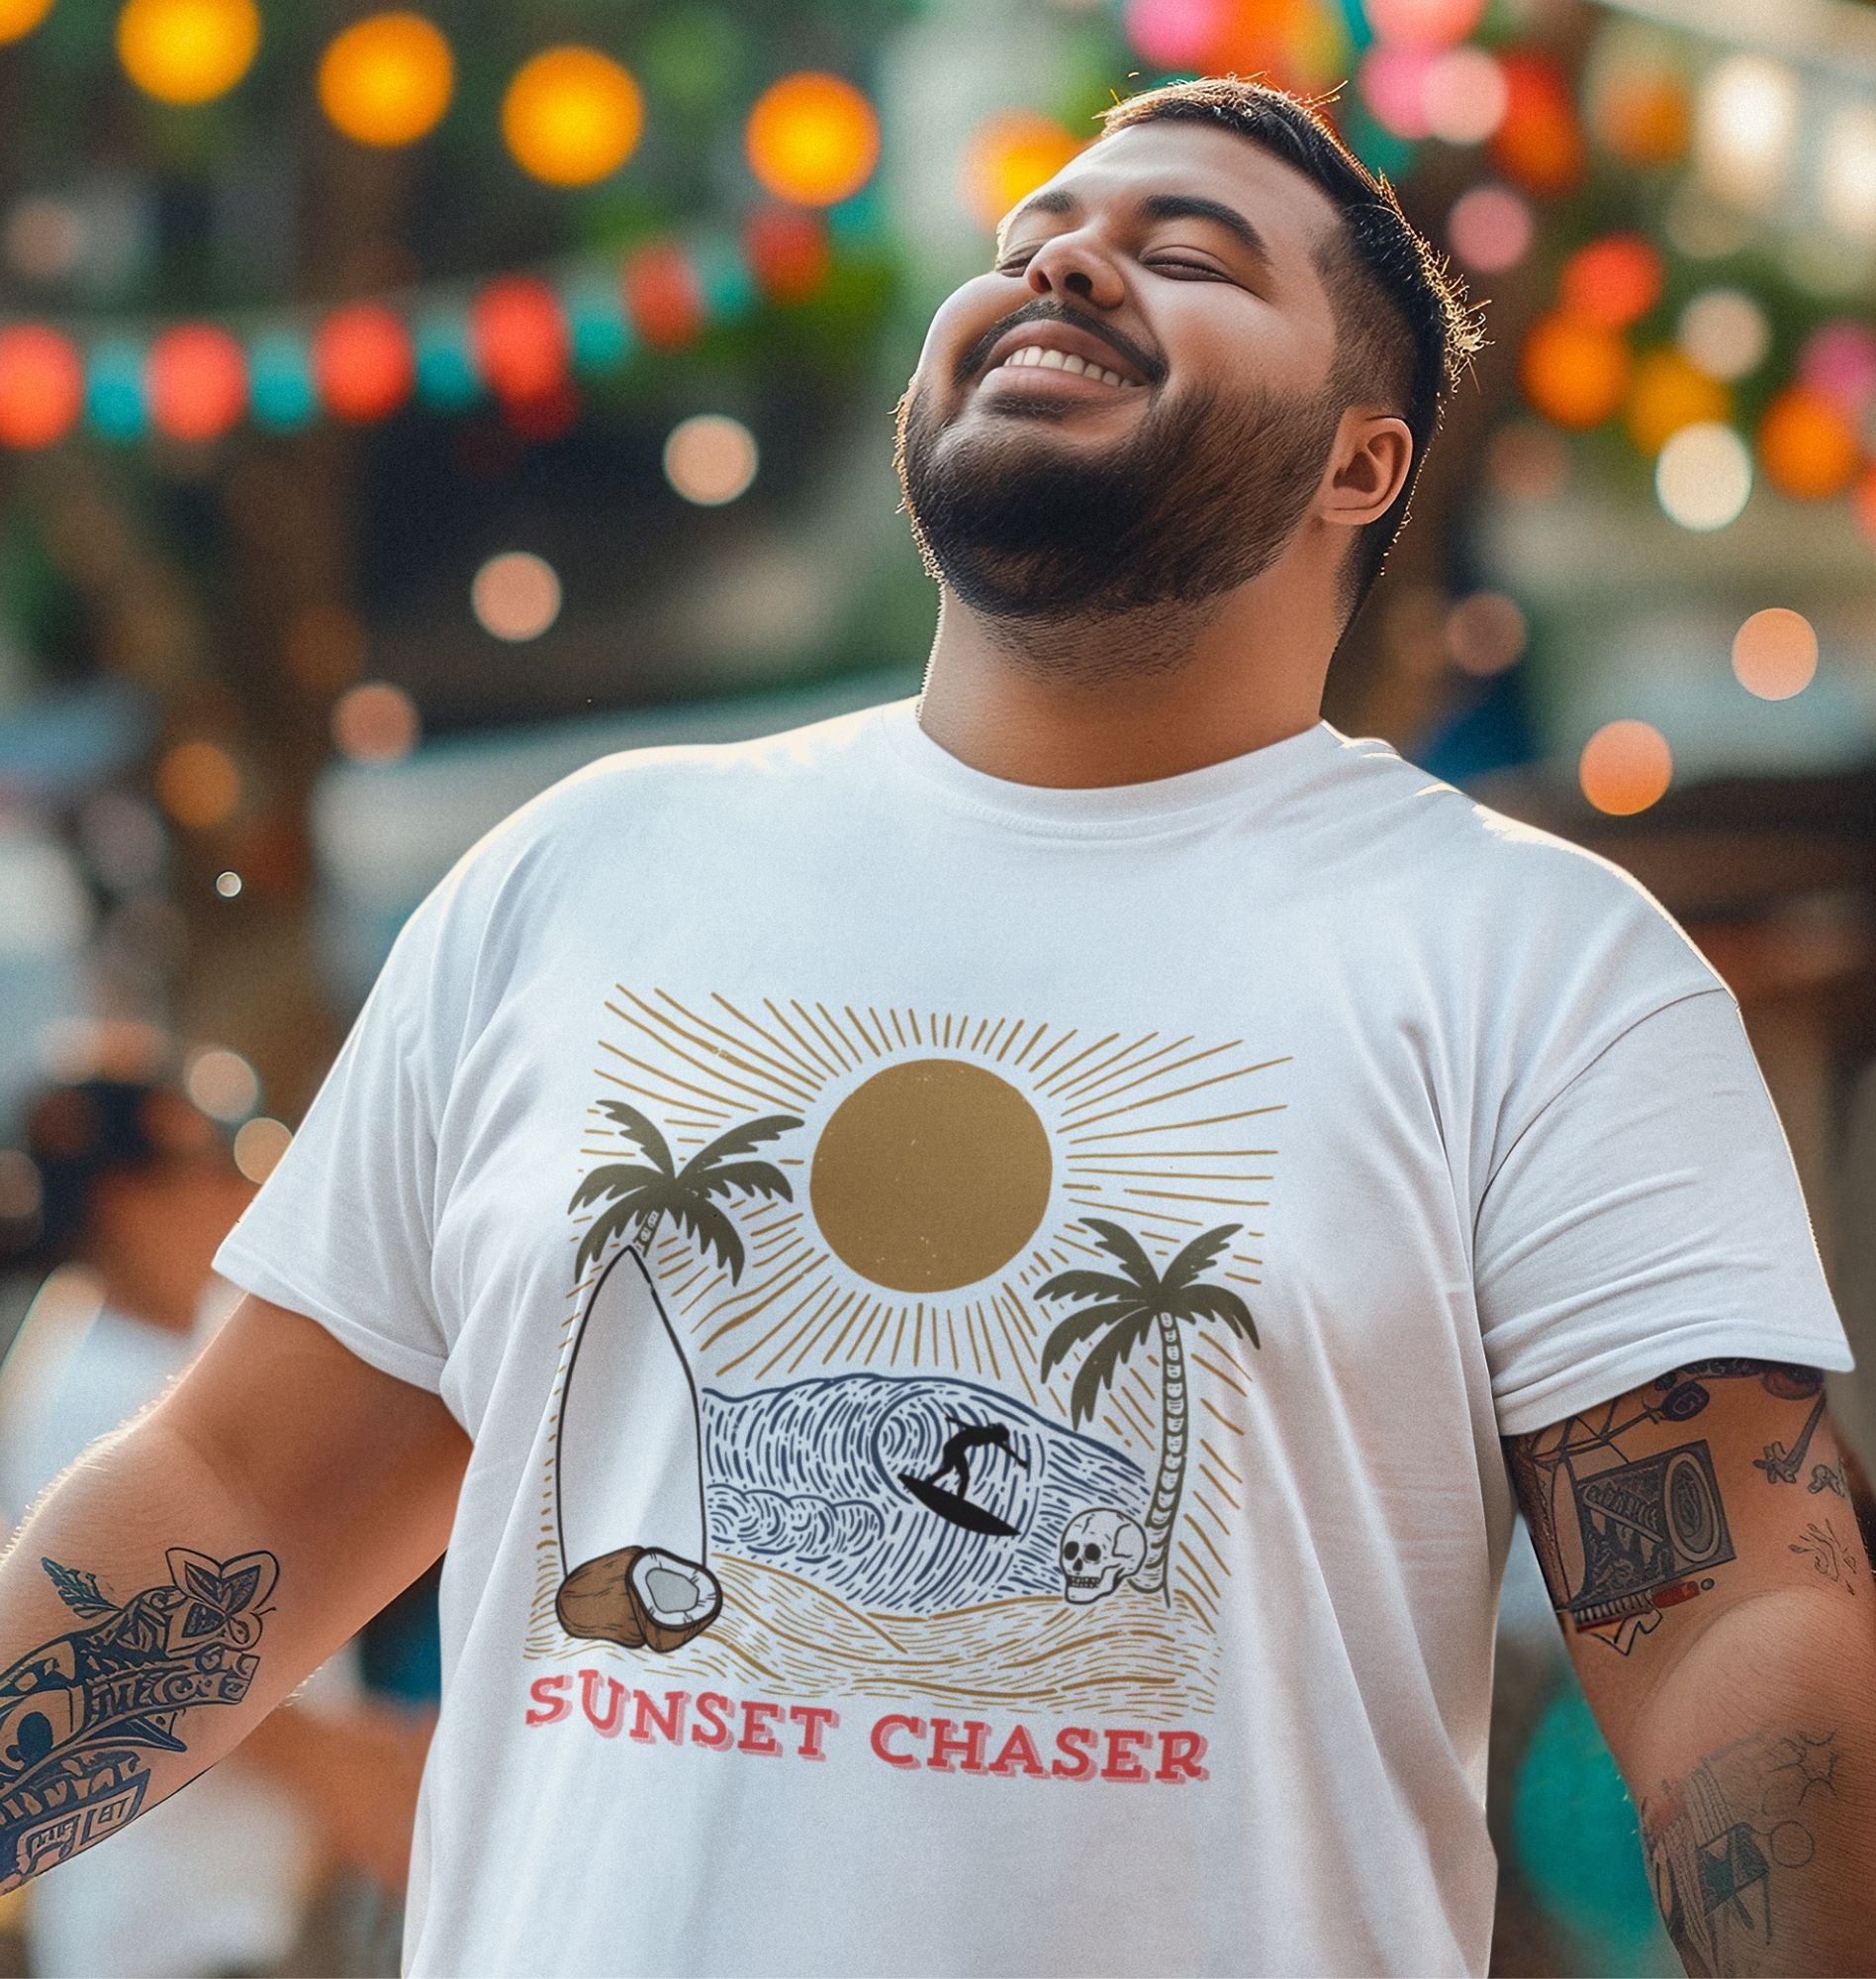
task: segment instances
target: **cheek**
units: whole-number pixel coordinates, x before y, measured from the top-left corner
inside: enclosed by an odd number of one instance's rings
[[[1207,293],[1173,299],[1158,314],[1165,350],[1174,374],[1239,391],[1252,384],[1283,395],[1310,396],[1328,382],[1334,347],[1317,330],[1242,292],[1207,288]]]
[[[914,373],[916,382],[948,385],[959,361],[979,338],[1018,308],[1024,299],[1019,286],[1002,277],[984,275],[965,284],[949,296],[932,317]]]

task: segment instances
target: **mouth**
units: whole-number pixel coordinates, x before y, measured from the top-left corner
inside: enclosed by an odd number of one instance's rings
[[[1147,382],[1131,359],[1104,339],[1074,325],[1048,319],[1016,326],[991,347],[975,389],[998,397],[1014,391],[1055,400],[1109,400],[1143,392]]]

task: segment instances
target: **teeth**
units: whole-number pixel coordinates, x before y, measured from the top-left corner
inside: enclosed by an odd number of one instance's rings
[[[1000,368],[1053,368],[1090,377],[1114,387],[1133,387],[1135,382],[1083,358],[1050,347],[1029,345],[1020,347],[1002,361]]]
[[[1054,348],[1044,349],[1037,362],[1044,368],[1066,368],[1067,358],[1063,352]]]
[[[1062,368],[1072,373],[1079,375],[1083,374],[1086,370],[1098,367],[1089,367],[1082,358],[1073,353],[1065,355]]]

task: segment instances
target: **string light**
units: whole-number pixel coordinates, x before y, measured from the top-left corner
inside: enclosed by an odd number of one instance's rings
[[[490,558],[478,569],[471,586],[471,607],[480,625],[495,638],[517,643],[537,638],[551,627],[562,608],[562,587],[558,575],[546,560],[528,551],[509,551]]]
[[[1511,50],[1499,57],[1507,92],[1506,111],[1490,141],[1490,154],[1497,170],[1532,192],[1551,198],[1575,188],[1586,167],[1586,147],[1567,77],[1552,57],[1528,50]]]
[[[534,277],[511,276],[494,282],[481,292],[470,309],[469,335],[476,363],[494,393],[507,400],[531,401],[544,398],[565,381],[570,351],[568,325],[559,299],[550,285]]]
[[[1485,0],[1363,0],[1363,12],[1377,41],[1421,47],[1442,48],[1464,40],[1476,30],[1485,12]]]
[[[1749,375],[1763,360],[1770,348],[1771,329],[1763,311],[1751,297],[1736,289],[1719,288],[1704,291],[1687,302],[1678,321],[1678,343],[1684,355],[1710,377],[1732,383]]]
[[[127,0],[117,23],[117,47],[121,62],[134,83],[146,94],[174,107],[205,103],[228,92],[245,76],[255,57],[261,41],[261,20],[255,0]]]
[[[1681,428],[1701,422],[1720,423],[1730,419],[1733,399],[1726,387],[1692,364],[1678,348],[1665,347],[1645,352],[1636,363],[1626,411],[1626,426],[1637,448],[1651,457]]]
[[[721,415],[698,415],[681,422],[667,439],[663,457],[664,470],[672,487],[686,500],[701,506],[720,506],[738,499],[754,481],[760,456],[755,438],[741,422]]]
[[[84,369],[74,344],[57,332],[38,325],[20,324],[0,330],[0,443],[17,448],[40,448],[50,444],[66,434],[78,418],[85,398]]]
[[[522,170],[547,183],[568,188],[592,184],[617,170],[635,149],[643,128],[643,101],[637,82],[625,67],[594,48],[566,44],[535,54],[516,73],[504,98],[501,119],[504,141]]]
[[[409,332],[400,316],[378,304],[362,303],[346,306],[328,317],[318,330],[312,345],[312,367],[321,398],[335,418],[364,424],[385,419],[408,399],[415,380],[415,357]]]
[[[1475,144],[1491,137],[1503,121],[1509,102],[1509,88],[1499,62],[1487,50],[1461,46],[1436,55],[1422,82],[1422,109],[1430,135],[1454,144]]]
[[[979,127],[968,142],[961,161],[961,187],[967,208],[986,231],[993,231],[1004,215],[1060,171],[1082,147],[1075,136],[1059,122],[1035,113],[1018,111],[1000,114]]]
[[[1579,759],[1579,783],[1585,797],[1594,807],[1610,815],[1630,815],[1648,808],[1664,795],[1672,779],[1672,754],[1664,737],[1652,725],[1638,719],[1622,719],[1605,724],[1590,737]]]
[[[1535,408],[1557,424],[1572,428],[1589,428],[1607,419],[1620,407],[1630,379],[1631,359],[1627,346],[1615,331],[1559,313],[1541,320],[1529,333],[1522,353],[1521,376],[1526,395]]]
[[[50,10],[53,0],[0,0],[0,46],[20,40],[37,28]]]
[[[206,442],[219,438],[235,424],[246,407],[248,392],[247,359],[240,343],[226,330],[209,325],[181,325],[164,331],[151,345],[147,361],[147,401],[150,420],[166,436],[187,442]]]
[[[879,124],[871,103],[853,84],[833,74],[803,72],[784,77],[762,93],[749,115],[745,131],[745,147],[751,169],[764,188],[778,198],[806,206],[830,206],[855,194],[872,175],[880,150]]]
[[[325,52],[318,71],[317,94],[327,116],[339,131],[359,143],[385,148],[406,145],[426,136],[446,114],[454,89],[454,59],[447,40],[429,20],[409,11],[394,11],[361,19],[335,37]]]
[[[1521,195],[1506,186],[1489,183],[1472,187],[1455,202],[1448,219],[1447,235],[1454,252],[1464,265],[1480,273],[1501,273],[1518,264],[1529,250],[1536,230],[1531,208]]]
[[[1783,64],[1758,54],[1738,54],[1723,60],[1710,72],[1699,93],[1695,128],[1695,161],[1701,183],[1717,197],[1745,211],[1764,211],[1772,205],[1785,184],[1797,132],[1798,92],[1796,76]]]
[[[1702,422],[1682,427],[1664,443],[1656,460],[1655,485],[1657,500],[1669,518],[1690,531],[1709,532],[1730,525],[1742,511],[1752,489],[1751,457],[1739,435],[1728,424]]]
[[[1666,275],[1659,252],[1639,235],[1621,234],[1606,236],[1575,251],[1565,263],[1558,282],[1561,307],[1582,322],[1610,330],[1627,329],[1648,313],[1659,299]]]
[[[1228,0],[1129,0],[1123,13],[1125,32],[1134,48],[1149,61],[1168,69],[1206,68],[1208,54],[1227,27],[1230,13]]]
[[[1819,645],[1814,627],[1802,613],[1783,608],[1768,608],[1751,613],[1740,625],[1732,644],[1732,668],[1742,687],[1762,700],[1777,701],[1791,698],[1808,686],[1818,670]]]
[[[1810,387],[1795,384],[1778,393],[1766,408],[1756,436],[1765,478],[1784,493],[1799,500],[1820,500],[1841,493],[1855,477],[1861,455],[1855,430],[1837,404]]]

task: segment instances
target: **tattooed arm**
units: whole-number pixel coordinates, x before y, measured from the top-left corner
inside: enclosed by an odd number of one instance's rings
[[[0,1560],[0,1894],[100,1839],[212,1765],[443,1550],[469,1446],[436,1397],[370,1368],[310,1320],[249,1297],[181,1381],[153,1408],[89,1451],[43,1499]]]
[[[1733,1358],[1689,1365],[1605,1405],[1505,1445],[1513,1478],[1575,1668],[1640,1810],[1643,1852],[1663,1922],[1689,1974],[1876,1974],[1876,1590],[1818,1370]]]

